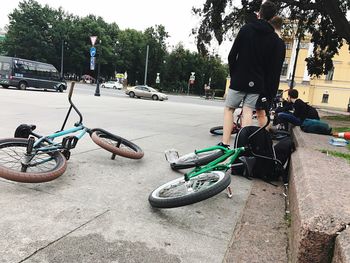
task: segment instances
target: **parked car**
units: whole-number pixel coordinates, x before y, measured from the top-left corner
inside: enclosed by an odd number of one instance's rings
[[[168,98],[168,96],[166,94],[162,93],[151,87],[144,85],[137,85],[139,86],[130,87],[124,92],[132,98],[136,97],[139,98],[143,97],[147,98],[151,98],[154,100],[161,100],[159,101],[167,100]]]
[[[93,76],[87,75],[83,75],[81,78],[83,83],[92,84],[96,82],[95,79],[96,78],[91,77]]]
[[[101,84],[101,87],[104,88],[110,88],[117,89],[121,90],[123,86],[122,85],[122,84],[117,81],[108,81],[106,82]]]

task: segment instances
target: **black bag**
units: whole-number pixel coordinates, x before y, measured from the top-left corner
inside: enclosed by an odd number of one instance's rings
[[[257,131],[260,127],[252,126],[247,126],[240,130],[235,139],[235,148],[244,146],[249,148],[237,162],[241,162],[246,166],[244,171],[240,174],[248,177],[259,178],[267,182],[278,181],[279,177],[282,176],[284,184],[288,182],[288,177],[289,163],[291,154],[295,149],[294,143],[291,137],[287,137],[279,141],[274,147],[270,134],[265,129],[261,130],[249,139],[249,137]],[[238,169],[233,169],[232,172],[236,173]],[[255,160],[251,161],[253,157]],[[248,166],[254,166],[252,167],[246,167]]]
[[[275,172],[277,176],[282,176],[284,184],[289,182],[289,170],[291,154],[295,151],[295,144],[292,138],[290,137],[286,137],[281,140],[275,145],[274,146],[274,150],[276,155],[276,159],[280,162],[277,162],[275,168]]]
[[[249,177],[260,178],[266,181],[275,181],[278,179],[273,171],[274,169],[275,163],[274,159],[276,158],[273,147],[273,143],[270,135],[264,128],[258,132],[259,127],[253,126],[248,126],[241,129],[237,135],[235,141],[234,148],[246,146],[249,150],[242,155],[247,158],[253,157],[255,158],[254,167],[249,167],[250,172],[248,175]],[[250,136],[256,132],[257,133],[249,139]],[[242,162],[242,157],[241,160],[237,160]]]

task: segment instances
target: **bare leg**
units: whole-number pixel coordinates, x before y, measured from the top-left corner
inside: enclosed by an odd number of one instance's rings
[[[253,109],[249,107],[245,106],[243,106],[242,123],[242,127],[250,126],[252,125]]]
[[[223,133],[223,137],[222,142],[225,144],[230,145],[231,138],[231,134],[233,127],[233,120],[234,116],[233,115],[235,110],[234,108],[230,108],[226,106],[225,105],[224,112],[224,116]]]

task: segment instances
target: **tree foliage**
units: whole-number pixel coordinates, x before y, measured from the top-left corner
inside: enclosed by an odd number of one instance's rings
[[[280,13],[283,17],[287,18],[290,24],[297,24],[301,21],[300,26],[296,33],[296,37],[309,33],[311,34],[311,40],[314,44],[314,48],[313,55],[307,61],[309,72],[318,76],[322,74],[326,74],[333,66],[332,59],[339,49],[343,44],[343,38],[350,44],[350,24],[346,17],[347,12],[350,10],[350,0],[273,0],[280,8]],[[262,0],[241,0],[239,6],[235,0],[206,0],[202,8],[193,9],[194,13],[201,17],[201,21],[200,26],[193,31],[197,38],[197,48],[200,53],[206,54],[208,48],[214,37],[220,45],[225,37],[232,37],[235,30],[248,20],[251,14],[258,11],[261,4]]]
[[[167,49],[167,38],[170,36],[163,25],[157,25],[147,28],[143,32],[132,29],[121,30],[116,23],[106,23],[103,18],[90,15],[83,17],[74,16],[61,9],[53,9],[46,5],[42,6],[34,0],[21,1],[19,5],[9,16],[10,22],[7,29],[6,37],[1,47],[3,53],[9,56],[13,56],[50,63],[60,70],[62,43],[64,47],[64,73],[75,74],[79,76],[86,74],[96,77],[97,71],[90,71],[90,55],[89,51],[91,47],[90,36],[98,36],[95,46],[97,50],[96,59],[101,65],[101,76],[109,79],[114,77],[115,72],[128,73],[128,83],[133,84],[143,84],[145,71],[146,50],[149,45],[147,85],[156,86],[157,73],[160,73],[161,84],[159,87],[165,90],[186,91],[189,78],[191,72],[196,72],[196,82],[191,88],[191,92],[202,93],[202,86],[211,78],[213,87],[224,89],[227,72],[227,68],[221,64],[220,59],[215,57],[203,56],[197,53],[186,50],[180,45],[170,53]]]

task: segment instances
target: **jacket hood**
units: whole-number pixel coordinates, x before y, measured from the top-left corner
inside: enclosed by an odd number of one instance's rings
[[[251,22],[252,28],[259,33],[264,34],[268,34],[276,32],[274,30],[274,29],[271,24],[266,21],[262,19],[256,19],[255,21]]]

